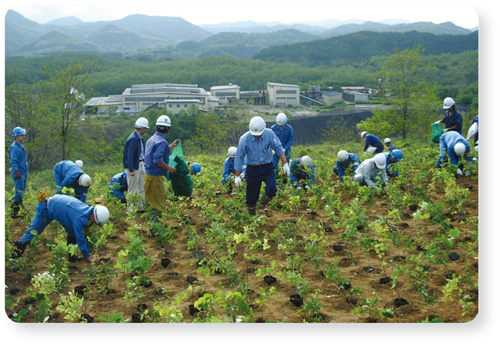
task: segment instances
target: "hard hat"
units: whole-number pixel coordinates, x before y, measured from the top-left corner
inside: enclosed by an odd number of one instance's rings
[[[171,126],[171,121],[169,117],[165,115],[161,115],[157,120],[156,122],[156,126],[172,127]]]
[[[141,128],[145,128],[149,129],[149,123],[148,119],[144,117],[141,117],[137,119],[135,123],[135,128],[139,129]]]
[[[237,147],[232,146],[228,149],[228,153],[227,153],[229,157],[235,157],[237,151]]]
[[[192,163],[191,166],[192,173],[195,175],[198,175],[201,171],[201,165],[198,163]]]
[[[94,208],[93,212],[95,220],[98,225],[101,225],[107,222],[109,218],[109,211],[105,206],[99,205],[95,205]]]
[[[403,154],[401,150],[397,149],[396,149],[392,151],[391,154],[394,160],[397,162],[401,161],[403,158]]]
[[[344,150],[340,150],[337,155],[338,160],[341,162],[343,162],[347,160],[348,158],[348,152]]]
[[[83,161],[81,160],[76,160],[75,163],[79,168],[82,168],[83,166]]]
[[[384,153],[379,153],[375,155],[373,159],[375,163],[377,168],[380,169],[384,169],[386,166],[386,157]]]
[[[287,117],[285,113],[279,113],[276,118],[276,123],[279,125],[284,125],[287,121]]]
[[[91,177],[88,175],[84,173],[80,175],[78,183],[79,183],[79,185],[86,188],[90,186],[91,184]]]
[[[311,158],[310,157],[306,155],[307,156],[302,156],[301,161],[301,163],[308,167],[312,167],[313,166],[313,162]]]
[[[361,138],[364,138],[365,135],[367,135],[367,132],[365,131],[364,130],[361,134]]]
[[[13,130],[12,136],[14,137],[24,135],[26,135],[26,130],[20,127],[15,127]]]
[[[265,127],[266,129],[266,124],[263,118],[259,116],[256,116],[251,119],[249,124],[249,128],[251,135],[259,136],[263,134]]]
[[[460,142],[457,142],[454,147],[454,151],[456,155],[461,156],[465,153],[466,147],[464,143]]]
[[[391,143],[392,142],[390,138],[385,138],[384,141],[385,145],[387,143]]]
[[[450,97],[448,97],[444,99],[443,104],[443,109],[448,109],[454,105],[455,103],[455,101]]]

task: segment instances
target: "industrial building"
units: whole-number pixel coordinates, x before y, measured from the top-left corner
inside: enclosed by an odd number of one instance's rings
[[[240,98],[240,86],[236,85],[230,84],[229,85],[219,86],[213,86],[210,88],[210,92],[213,96],[218,98],[220,105],[228,105],[233,102],[237,102]]]
[[[284,84],[278,83],[268,82],[267,85],[268,101],[268,105],[273,106],[300,106],[300,87],[297,85]]]

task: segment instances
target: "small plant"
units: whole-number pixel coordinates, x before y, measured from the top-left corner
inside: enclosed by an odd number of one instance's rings
[[[68,295],[61,295],[59,303],[56,309],[61,313],[65,314],[64,318],[72,322],[80,319],[82,314],[82,308],[84,299],[79,297],[72,292],[69,292]]]

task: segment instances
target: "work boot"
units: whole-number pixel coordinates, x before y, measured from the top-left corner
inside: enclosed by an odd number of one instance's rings
[[[259,216],[266,216],[265,207],[262,205],[261,204],[258,208],[258,212]]]
[[[260,204],[263,206],[267,205],[272,199],[274,197],[267,196],[265,193],[261,198],[260,200]]]
[[[256,208],[255,206],[251,207],[249,206],[248,208],[247,206],[249,214],[253,216],[257,215],[256,214]]]
[[[21,257],[29,243],[29,241],[25,242],[21,242],[17,241],[14,244],[13,252],[12,255],[12,259],[17,259],[20,257]]]

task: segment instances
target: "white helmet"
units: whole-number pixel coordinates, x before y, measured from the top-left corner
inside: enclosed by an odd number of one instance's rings
[[[276,123],[279,125],[284,125],[287,121],[287,117],[285,113],[279,113],[276,118]]]
[[[171,121],[169,117],[165,115],[161,115],[157,120],[156,122],[156,126],[160,126],[171,127]]]
[[[348,158],[348,152],[344,150],[340,150],[337,155],[338,160],[341,162],[343,162],[347,160]]]
[[[251,119],[249,124],[249,128],[251,135],[260,136],[264,131],[266,127],[266,124],[263,118],[259,116],[256,116]]]
[[[149,123],[148,119],[144,117],[141,117],[137,119],[135,123],[135,128],[139,129],[141,128],[145,128],[149,129]]]
[[[228,157],[235,157],[237,151],[237,147],[231,146],[228,150]]]
[[[455,101],[450,97],[448,97],[444,99],[443,104],[443,109],[448,109],[454,105],[455,103]]]
[[[109,218],[109,211],[105,206],[99,205],[95,205],[97,206],[94,206],[93,214],[96,222],[99,225],[101,225],[107,222]]]
[[[390,143],[392,142],[390,138],[385,138],[384,141],[385,144]]]
[[[76,160],[75,163],[79,168],[82,168],[83,166],[83,161],[81,160]]]
[[[307,156],[302,156],[301,161],[301,163],[308,167],[312,167],[313,166],[313,162],[311,158],[310,157],[306,155]]]
[[[373,159],[377,168],[380,169],[384,169],[386,166],[386,155],[383,153],[379,153],[375,155]]]
[[[361,134],[361,138],[364,138],[365,135],[367,135],[367,132],[365,131],[364,130]]]
[[[457,142],[454,147],[454,151],[456,155],[461,156],[465,153],[466,147],[464,143],[460,142]]]
[[[86,188],[90,186],[91,184],[91,177],[88,175],[84,173],[80,175],[79,180],[79,185]]]

